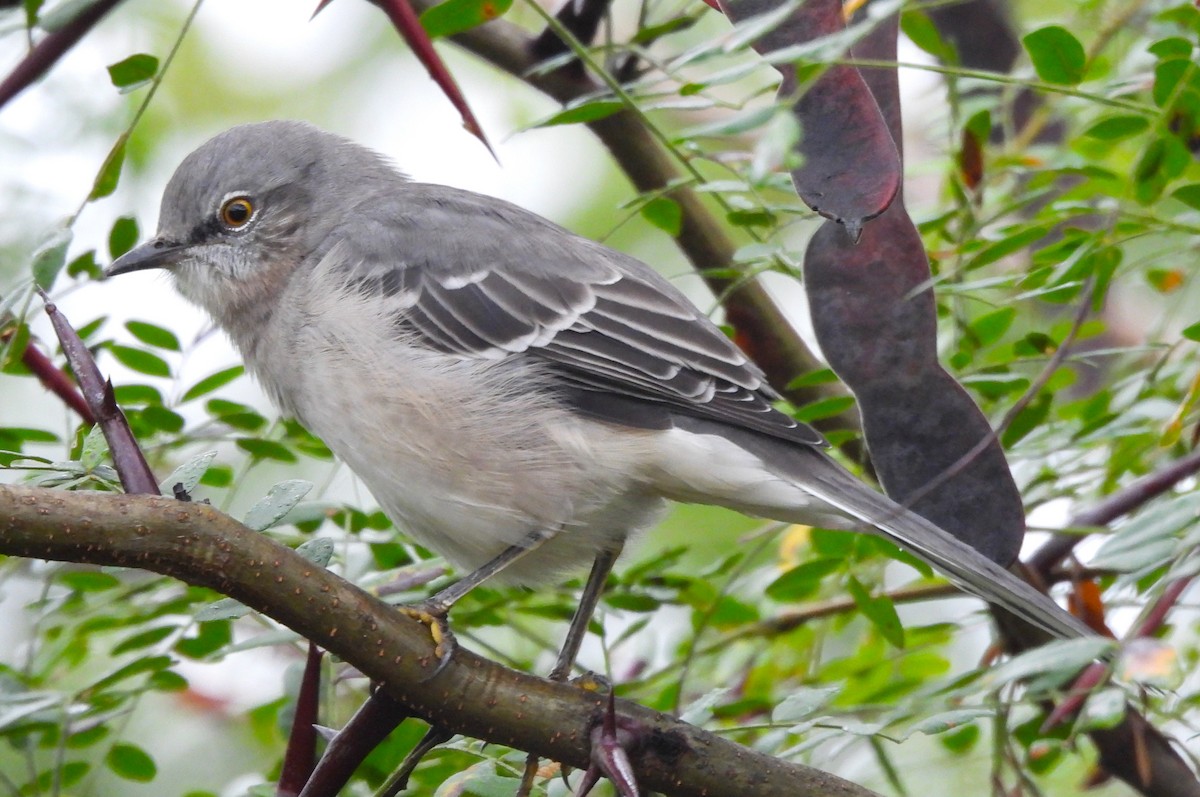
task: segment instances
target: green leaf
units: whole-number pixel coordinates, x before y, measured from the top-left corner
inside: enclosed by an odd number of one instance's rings
[[[140,418],[155,429],[174,434],[181,432],[185,424],[183,417],[177,413],[163,406],[151,404],[140,410]]]
[[[922,50],[940,60],[950,64],[956,63],[958,59],[953,44],[945,40],[929,16],[925,12],[914,10],[908,10],[901,14],[900,22],[902,31],[912,43]]]
[[[1101,140],[1114,141],[1130,137],[1146,131],[1150,126],[1150,120],[1143,116],[1133,115],[1121,115],[1106,118],[1096,123],[1084,131],[1083,135]]]
[[[777,222],[774,214],[764,209],[745,210],[734,210],[727,213],[726,218],[733,226],[750,227],[771,227]]]
[[[1103,637],[1094,636],[1067,640],[1057,640],[1040,647],[1022,653],[985,673],[980,680],[991,688],[996,688],[1011,682],[1049,674],[1060,674],[1067,677],[1114,649],[1117,643],[1113,640]]]
[[[791,602],[811,597],[819,588],[821,580],[828,575],[837,571],[844,566],[844,561],[838,558],[822,558],[803,563],[787,571],[766,587],[765,593],[774,600],[782,602]]]
[[[1003,446],[1009,448],[1044,422],[1048,415],[1053,399],[1051,394],[1047,392],[1040,392],[1038,396],[1022,409],[1003,432],[1001,438]]]
[[[210,621],[198,623],[197,634],[180,640],[173,649],[184,656],[195,659],[201,659],[221,649],[232,641],[231,624],[227,621]]]
[[[609,595],[604,598],[604,603],[616,609],[633,612],[650,612],[661,608],[662,602],[646,594],[635,594],[622,592]]]
[[[25,794],[76,793],[72,791],[63,792],[63,790],[81,781],[91,771],[91,764],[81,761],[66,761],[61,766],[45,769],[38,772],[36,778],[21,792]]]
[[[1195,341],[1200,341],[1200,321],[1187,327],[1182,331],[1182,335],[1186,338]]]
[[[39,22],[39,11],[44,4],[44,0],[23,0],[23,4],[25,13],[25,24],[27,28],[31,29],[38,26]]]
[[[59,442],[59,437],[51,432],[34,428],[12,427],[0,427],[0,440],[17,445],[25,442],[42,443],[54,443]]]
[[[776,723],[795,723],[809,718],[813,714],[834,700],[841,691],[840,687],[808,687],[802,686],[792,690],[784,700],[774,707],[771,714],[772,721]]]
[[[420,15],[420,23],[430,38],[449,36],[472,28],[501,16],[508,11],[512,4],[512,0],[447,0],[430,8]]]
[[[719,598],[710,615],[710,623],[715,628],[732,628],[745,625],[759,620],[761,616],[753,604],[741,601],[728,594]]]
[[[189,685],[188,681],[182,675],[170,670],[162,670],[153,673],[147,681],[147,687],[157,691],[162,691],[181,692],[187,689]]]
[[[1082,81],[1086,67],[1086,54],[1082,44],[1063,26],[1051,25],[1027,34],[1022,40],[1038,75],[1042,80],[1051,83],[1074,85]]]
[[[219,417],[229,414],[233,414],[254,412],[253,408],[248,405],[237,402],[219,398],[214,398],[205,403],[205,407],[208,412],[213,415]]]
[[[286,480],[271,487],[267,494],[250,509],[242,520],[243,524],[256,531],[262,531],[271,527],[285,516],[290,511],[311,491],[313,483],[302,480]]]
[[[137,782],[149,782],[157,775],[157,770],[154,760],[143,750],[139,747],[128,743],[116,743],[109,751],[105,759],[106,766],[119,777]]]
[[[1009,373],[992,373],[986,372],[964,377],[960,380],[962,385],[978,392],[987,398],[994,400],[999,399],[1008,394],[1024,392],[1030,385],[1029,378]]]
[[[680,233],[682,220],[682,210],[679,204],[675,200],[665,197],[656,197],[643,205],[640,212],[644,218],[656,227],[663,230],[673,237],[677,237]]]
[[[163,404],[162,394],[159,390],[149,385],[131,384],[114,387],[114,395],[119,405],[148,404],[159,405]]]
[[[1183,58],[1170,58],[1160,61],[1155,68],[1155,79],[1151,94],[1155,104],[1161,108],[1176,107],[1181,96],[1186,97],[1191,86],[1181,90],[1180,86],[1181,82],[1188,81],[1194,85],[1197,76],[1195,62],[1189,57]]]
[[[171,657],[164,655],[141,658],[117,669],[94,682],[90,688],[90,692],[97,693],[106,691],[120,682],[144,673],[153,672],[169,667],[172,663]]]
[[[1111,729],[1124,720],[1128,704],[1124,690],[1115,687],[1111,687],[1092,692],[1088,697],[1080,713],[1078,726],[1080,730]]]
[[[231,620],[238,619],[250,613],[251,609],[235,599],[229,598],[223,598],[198,610],[195,615],[195,621],[200,622],[206,622],[222,620]]]
[[[136,219],[124,215],[115,221],[109,233],[108,246],[110,257],[114,260],[132,249],[138,240],[139,228]]]
[[[990,718],[995,716],[996,710],[988,708],[965,708],[945,711],[926,718],[913,726],[913,731],[928,735],[939,734],[948,731],[958,729],[981,718]]]
[[[110,344],[109,349],[116,359],[121,363],[132,370],[149,376],[166,377],[171,377],[170,366],[159,356],[147,351],[117,344]]]
[[[126,329],[141,342],[154,347],[175,351],[181,351],[181,347],[178,339],[174,333],[168,329],[149,323],[138,321],[130,321],[125,324]]]
[[[123,133],[111,149],[95,178],[92,190],[87,200],[92,201],[111,195],[118,183],[125,156],[127,138],[127,134]]]
[[[202,379],[187,390],[183,395],[180,403],[185,403],[201,396],[208,394],[243,375],[245,370],[243,366],[237,365],[215,373]]]
[[[159,62],[157,58],[149,54],[139,53],[128,57],[107,67],[112,84],[124,93],[132,91],[147,83],[157,74]]]
[[[1190,184],[1181,187],[1172,192],[1171,196],[1175,199],[1183,203],[1196,210],[1200,210],[1200,184]]]
[[[1178,533],[1193,525],[1200,514],[1200,493],[1189,493],[1163,504],[1154,505],[1119,527],[1099,548],[1088,565],[1123,572],[1133,572],[1148,566],[1153,566],[1170,557],[1179,545]]]
[[[160,493],[164,495],[172,495],[177,485],[185,492],[190,494],[196,487],[216,456],[217,451],[208,451],[197,456],[176,468],[169,476],[160,483]]]
[[[1172,59],[1186,59],[1191,57],[1193,46],[1188,39],[1181,37],[1169,37],[1156,41],[1146,49],[1161,60]]]
[[[570,107],[534,124],[533,128],[539,128],[595,121],[613,115],[623,109],[624,103],[618,100],[605,99],[607,100],[594,100]]]
[[[837,381],[837,376],[830,368],[819,368],[796,377],[789,382],[785,388],[785,392],[789,392],[803,388],[824,384],[833,383]]]
[[[988,346],[998,341],[1011,326],[1016,316],[1015,308],[1005,307],[986,314],[976,319],[969,327],[981,346]]]
[[[809,403],[799,408],[792,414],[795,419],[804,422],[812,422],[822,419],[836,416],[844,412],[854,405],[855,399],[851,396],[836,396]]]
[[[904,630],[892,600],[885,595],[872,597],[862,584],[851,575],[847,583],[848,591],[863,614],[889,643],[898,648],[903,648],[905,643]]]
[[[93,592],[111,589],[120,585],[121,581],[111,574],[94,571],[67,571],[59,574],[56,580],[73,590],[84,592]]]
[[[1168,182],[1181,175],[1191,162],[1191,154],[1179,139],[1173,136],[1155,138],[1146,146],[1134,168],[1133,174],[1135,198],[1143,204],[1148,204],[1158,199]]]
[[[441,794],[452,794],[467,797],[511,797],[519,791],[522,786],[520,778],[507,777],[490,772],[483,771],[492,764],[486,763],[451,776],[437,791]]]
[[[85,470],[92,471],[102,462],[109,449],[107,442],[100,424],[96,424],[89,431],[84,439],[80,456],[80,462]]]
[[[66,262],[66,253],[73,236],[72,230],[64,225],[56,228],[34,253],[31,269],[32,276],[36,284],[45,291],[50,291],[55,280]]]
[[[201,477],[200,484],[211,487],[218,488],[224,488],[230,486],[233,482],[233,469],[227,466],[221,465],[217,465],[212,467]]]
[[[823,557],[848,559],[853,554],[861,535],[851,532],[817,528],[813,528],[809,533],[809,540],[813,550]]]
[[[243,412],[241,413],[234,413],[222,414],[218,416],[219,420],[224,424],[234,429],[249,432],[253,432],[263,428],[268,422],[266,418],[255,412]]]
[[[332,460],[333,453],[324,442],[312,434],[294,419],[286,419],[284,423],[287,441],[300,452],[314,458]],[[228,417],[222,419],[228,423]]]
[[[690,28],[697,22],[697,17],[689,16],[678,16],[669,18],[660,24],[653,24],[642,27],[635,33],[631,40],[632,44],[644,44],[651,43],[673,32]]]
[[[779,110],[775,106],[770,106],[739,113],[730,117],[692,127],[685,130],[677,137],[677,141],[700,137],[721,137],[739,135],[759,128],[767,124]]]
[[[1025,249],[1034,243],[1044,238],[1051,228],[1051,225],[1039,225],[1024,227],[1017,227],[1004,231],[1013,233],[986,245],[970,258],[966,266],[966,270],[972,270],[995,262],[1011,254]]]
[[[112,648],[111,655],[115,656],[154,645],[160,642],[178,631],[175,626],[162,626],[129,636]]]
[[[65,746],[69,749],[85,749],[107,738],[111,734],[111,729],[105,725],[97,725],[69,735],[66,740]]]
[[[305,542],[296,548],[296,553],[312,563],[327,568],[335,552],[335,544],[333,539],[326,537],[319,537]]]
[[[95,250],[88,250],[70,261],[67,265],[67,272],[69,277],[76,278],[82,276],[86,276],[92,279],[100,279],[103,275],[103,269],[97,264]],[[83,338],[82,333],[79,337]]]

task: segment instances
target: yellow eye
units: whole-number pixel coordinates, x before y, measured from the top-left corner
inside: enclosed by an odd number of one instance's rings
[[[227,200],[221,207],[219,217],[222,224],[230,229],[238,229],[246,225],[254,215],[255,207],[248,197],[240,196]]]

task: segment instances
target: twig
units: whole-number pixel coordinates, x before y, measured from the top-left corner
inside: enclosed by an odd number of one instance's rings
[[[123,414],[116,403],[111,382],[103,378],[90,352],[66,319],[43,291],[38,291],[45,302],[45,310],[58,337],[65,356],[77,378],[84,398],[93,416],[99,424],[108,443],[114,466],[126,493],[158,495],[159,491],[157,482]]]
[[[322,651],[310,642],[284,758],[276,791],[276,797],[296,797],[312,775],[316,761],[317,737],[316,723],[320,701],[320,686]]]
[[[95,418],[76,385],[65,371],[55,366],[51,359],[30,343],[26,347],[22,355],[22,361],[44,387],[57,396],[87,424],[95,424]]]
[[[1172,488],[1184,479],[1200,472],[1200,449],[1130,484],[1091,507],[1083,510],[1070,519],[1067,525],[1071,527],[1105,527],[1118,517],[1129,513]],[[1054,535],[1029,558],[1028,566],[1043,579],[1067,556],[1083,538],[1079,535],[1058,533]]]
[[[1067,691],[1068,696],[1051,711],[1041,727],[1041,733],[1047,733],[1077,713],[1093,690],[1104,682],[1109,669],[1107,664],[1095,662],[1083,670]],[[1126,638],[1128,640],[1153,636],[1166,621],[1166,617],[1194,579],[1189,576],[1172,581],[1146,613],[1144,617]]]
[[[69,50],[109,12],[122,0],[96,0],[62,28],[47,35],[33,47],[0,84],[0,108],[43,75]]]

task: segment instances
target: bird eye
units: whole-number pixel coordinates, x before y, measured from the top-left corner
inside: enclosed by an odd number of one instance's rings
[[[248,197],[238,196],[225,201],[219,210],[219,217],[222,224],[229,229],[234,230],[244,227],[253,217],[255,210],[254,204]]]

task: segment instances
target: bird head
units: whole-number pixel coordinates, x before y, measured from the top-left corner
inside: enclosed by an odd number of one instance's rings
[[[107,277],[147,269],[167,269],[183,296],[205,308],[225,327],[249,304],[268,304],[283,291],[295,270],[314,264],[337,239],[337,230],[356,218],[378,190],[387,190],[405,179],[370,150],[301,122],[274,121],[237,126],[211,139],[183,160],[164,190],[156,236],[116,259],[106,271]]]

